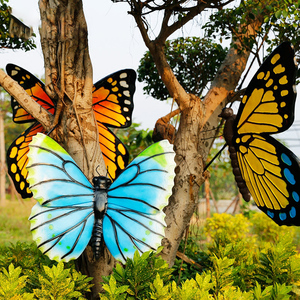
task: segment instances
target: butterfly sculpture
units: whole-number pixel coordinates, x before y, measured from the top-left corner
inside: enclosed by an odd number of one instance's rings
[[[28,154],[29,161],[27,166],[29,187],[38,203],[33,207],[30,218],[32,235],[40,250],[52,259],[66,261],[77,258],[90,242],[96,258],[98,257],[101,249],[102,234],[109,251],[115,258],[123,262],[129,257],[133,257],[135,251],[143,252],[156,249],[161,243],[164,233],[165,226],[163,209],[167,204],[173,186],[175,162],[173,149],[167,140],[151,145],[132,161],[112,184],[109,178],[102,176],[94,177],[92,185],[88,180],[68,153],[55,141],[42,133],[38,133],[29,145],[30,150]]]
[[[287,130],[292,124],[294,120],[294,112],[296,96],[295,82],[297,67],[294,60],[294,51],[292,45],[288,42],[284,42],[276,48],[264,62],[254,76],[247,88],[240,105],[237,115],[235,116],[230,108],[225,108],[220,115],[225,119],[224,137],[228,145],[235,177],[241,193],[246,200],[250,200],[250,193],[258,207],[279,225],[300,225],[300,170],[298,158],[287,148],[269,135]]]
[[[131,117],[133,109],[133,103],[132,98],[135,91],[136,72],[130,69],[125,69],[112,74],[95,83],[93,90],[93,110],[97,121],[100,145],[106,166],[108,167],[110,177],[113,181],[128,164],[129,155],[127,150],[120,140],[116,136],[107,126],[118,128],[124,128],[131,125]],[[19,194],[24,198],[33,197],[31,192],[28,188],[27,173],[26,166],[28,162],[27,154],[29,150],[28,146],[31,141],[33,136],[39,132],[46,133],[41,124],[38,122],[20,106],[16,100],[12,97],[11,102],[13,113],[13,121],[17,123],[34,123],[28,128],[12,143],[7,152],[7,156],[8,172],[12,179]],[[48,110],[51,114],[55,114],[56,106],[56,102],[46,94],[44,83],[24,69],[10,63],[6,67],[7,73],[24,88],[31,97],[44,108]]]

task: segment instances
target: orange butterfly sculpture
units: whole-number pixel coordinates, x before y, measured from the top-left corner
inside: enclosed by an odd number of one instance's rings
[[[93,109],[97,123],[101,150],[111,179],[114,180],[127,165],[129,157],[128,151],[122,143],[112,131],[106,127],[109,126],[115,128],[125,128],[130,126],[133,108],[133,97],[135,89],[136,72],[131,69],[125,69],[116,72],[100,80],[94,84],[93,91]],[[28,146],[32,139],[38,132],[45,133],[45,131],[41,124],[38,122],[20,106],[16,100],[12,97],[11,102],[13,113],[13,121],[16,123],[34,123],[28,128],[12,143],[7,152],[7,156],[8,172],[11,177],[18,192],[23,198],[28,198],[32,196],[27,179],[28,172],[26,168],[28,161],[27,154],[29,150]],[[37,78],[29,72],[22,68],[13,64],[8,64],[6,67],[7,74],[20,84],[33,99],[52,114],[54,114],[56,109],[56,104],[46,93],[44,84]]]

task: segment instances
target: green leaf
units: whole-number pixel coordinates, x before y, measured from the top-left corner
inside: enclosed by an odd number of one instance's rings
[[[278,19],[279,19],[282,13],[282,11],[281,10],[277,10],[275,13],[275,17]]]

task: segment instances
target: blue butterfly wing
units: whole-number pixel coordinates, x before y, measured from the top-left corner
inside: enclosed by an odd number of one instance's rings
[[[155,250],[160,245],[164,235],[165,224],[164,220],[165,214],[161,211],[167,204],[173,187],[175,162],[174,161],[174,153],[172,147],[168,141],[164,140],[149,147],[144,151],[135,159],[128,166],[111,186],[108,191],[108,205],[106,213],[103,220],[103,235],[105,243],[113,256],[124,263],[127,258],[132,258],[135,251],[137,250],[141,253],[150,250]]]
[[[29,219],[31,223],[31,229],[33,237],[41,251],[52,259],[67,261],[75,259],[84,251],[91,237],[94,224],[94,220],[93,187],[68,153],[59,145],[49,137],[42,134],[37,134],[33,139],[29,146],[30,150],[28,154],[29,161],[27,166],[28,174],[28,181],[34,197],[38,202],[33,208]]]

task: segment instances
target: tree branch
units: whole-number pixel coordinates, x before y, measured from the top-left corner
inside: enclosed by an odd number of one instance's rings
[[[159,36],[158,35],[157,40],[165,42],[166,39],[173,33],[177,30],[182,27],[196,16],[202,12],[205,8],[209,7],[209,4],[205,2],[200,2],[202,3],[197,2],[199,3],[194,7],[190,8],[188,13],[177,21],[172,24],[173,25],[167,26],[162,27]]]
[[[237,48],[231,46],[226,57],[219,70],[217,75],[213,81],[211,85],[212,87],[204,98],[203,102],[205,106],[205,110],[206,112],[203,121],[203,126],[213,116],[218,115],[221,111],[221,106],[222,102],[226,100],[230,92],[231,92],[235,89],[242,74],[245,68],[250,52],[250,50],[239,53],[238,49],[242,49],[241,42],[237,40],[233,42]],[[253,22],[247,26],[247,36],[256,36],[257,30],[261,25],[263,21],[262,17],[258,16]]]

